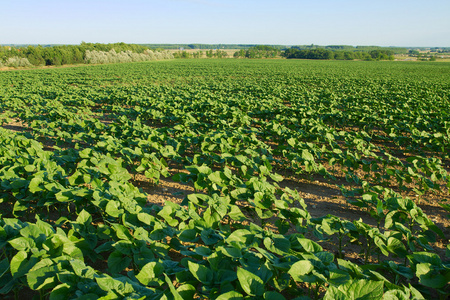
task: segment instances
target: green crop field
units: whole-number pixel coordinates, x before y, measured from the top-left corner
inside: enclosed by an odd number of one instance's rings
[[[218,299],[447,299],[450,292],[450,63],[414,62],[310,61],[298,60],[190,59],[68,68],[0,72],[0,295],[5,299]]]

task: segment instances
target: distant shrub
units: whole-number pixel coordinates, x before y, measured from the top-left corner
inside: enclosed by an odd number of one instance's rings
[[[142,53],[135,53],[130,50],[117,52],[113,49],[107,52],[106,51],[86,50],[85,57],[85,63],[90,64],[100,64],[115,63],[136,62],[156,60],[167,59],[172,59],[173,55],[167,51],[161,52],[157,51],[153,52],[152,50],[146,50]]]
[[[11,57],[6,61],[5,65],[9,67],[16,67],[14,68],[21,67],[29,67],[33,65],[27,60],[29,59],[25,58],[22,58],[15,56],[16,57]]]

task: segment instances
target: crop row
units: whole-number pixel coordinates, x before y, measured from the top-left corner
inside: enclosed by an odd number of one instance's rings
[[[369,65],[353,64],[349,71],[342,63],[270,62],[216,62],[181,61],[107,66],[50,71],[14,72],[0,76],[5,88],[0,94],[3,124],[20,121],[23,131],[19,133],[1,129],[1,154],[2,215],[0,236],[3,247],[0,269],[3,294],[18,293],[22,286],[54,299],[81,298],[196,298],[229,299],[235,297],[276,299],[318,297],[326,299],[371,298],[409,299],[448,294],[449,262],[435,248],[435,242],[448,240],[447,230],[436,225],[407,194],[413,192],[424,197],[429,193],[448,194],[450,179],[448,174],[450,121],[444,105],[449,102],[448,80],[435,75],[449,70],[438,66],[424,70],[415,65]],[[313,218],[298,191],[280,186],[286,175],[299,177],[322,176],[332,181],[342,174],[354,188],[340,187],[349,204],[362,208],[374,220],[374,225],[330,215]],[[187,195],[182,203],[165,202],[163,207],[147,203],[147,194],[132,184],[137,174],[144,175],[152,186],[168,177],[194,187],[195,192]],[[364,263],[358,264],[347,259],[343,250],[349,243],[358,248]],[[391,78],[381,77],[392,68]],[[411,68],[407,77],[401,70]]]

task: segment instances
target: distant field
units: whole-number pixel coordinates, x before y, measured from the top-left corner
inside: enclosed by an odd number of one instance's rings
[[[65,299],[77,298],[186,299],[299,299],[369,299],[444,299],[449,295],[450,261],[450,195],[450,63],[385,61],[374,62],[350,61],[190,59],[68,68],[22,70],[0,73],[0,182],[0,241],[3,250],[0,260],[0,294],[6,297]]]

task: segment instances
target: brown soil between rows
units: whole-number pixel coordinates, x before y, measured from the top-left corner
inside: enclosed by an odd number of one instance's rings
[[[347,203],[338,186],[343,185],[347,187],[353,186],[341,177],[334,181],[326,179],[319,175],[314,175],[314,178],[306,179],[290,174],[285,174],[285,179],[280,183],[280,187],[284,188],[286,187],[297,190],[308,206],[308,210],[312,217],[318,217],[330,214],[349,220],[353,220],[362,218],[365,223],[368,215],[360,209]],[[188,184],[184,184],[174,181],[170,178],[161,178],[158,185],[153,184],[143,175],[138,174],[133,183],[139,188],[142,188],[147,194],[148,202],[161,205],[166,201],[172,201],[180,204],[186,195],[194,192],[194,188]],[[421,197],[419,205],[426,214],[435,222],[443,228],[450,227],[450,222],[446,212],[438,203],[450,203],[450,195],[444,191],[439,193],[427,193]],[[25,123],[18,119],[14,119],[7,124],[0,126],[11,131],[21,132],[28,129]],[[170,173],[174,174],[178,172],[187,172],[179,168],[169,169]],[[406,195],[414,199],[414,195],[410,193]],[[340,176],[344,173],[338,172]],[[43,145],[49,147],[52,145]]]
[[[375,220],[364,210],[355,206],[348,204],[339,187],[343,184],[347,189],[355,185],[349,183],[342,177],[337,177],[337,180],[326,179],[322,176],[318,175],[314,175],[307,178],[290,174],[283,174],[285,178],[279,185],[282,189],[287,188],[297,190],[307,205],[307,210],[313,218],[324,216],[330,214],[351,221],[362,219],[364,223],[368,224],[372,226],[376,226]],[[170,178],[161,177],[157,185],[151,182],[143,175],[137,174],[132,181],[133,184],[147,194],[147,198],[148,204],[154,204],[163,206],[166,200],[180,204],[187,195],[195,192],[192,185],[176,182]],[[448,214],[438,203],[450,203],[450,197],[447,191],[441,192],[429,192],[421,196],[419,202],[419,197],[410,193],[407,196],[411,197],[431,220],[442,230],[446,238],[450,237],[450,220],[447,216]],[[14,131],[22,131],[27,130],[26,125],[19,120],[15,120],[1,127]],[[441,254],[445,252],[444,243],[449,242],[438,238],[438,242],[433,245]],[[351,246],[346,247],[347,256],[357,259],[357,248]],[[188,171],[173,166],[169,171],[172,174]]]

